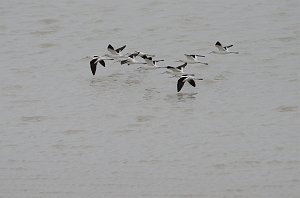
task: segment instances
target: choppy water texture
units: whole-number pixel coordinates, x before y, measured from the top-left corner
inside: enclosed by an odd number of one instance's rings
[[[1,1],[0,10],[1,113],[0,126],[0,197],[7,198],[68,198],[94,197],[129,198],[151,197],[160,198],[189,197],[230,198],[267,198],[298,198],[300,194],[300,163],[299,146],[300,118],[299,114],[300,84],[299,49],[300,43],[299,0],[241,1],[237,0],[219,1],[106,1],[88,0],[20,1]],[[181,93],[176,92],[176,78],[171,78],[161,70],[145,69],[138,65],[121,67],[119,63],[107,62],[107,68],[99,67],[95,77],[91,75],[88,56],[105,53],[109,43],[117,47],[127,43],[126,52],[139,50],[155,54],[166,61],[162,65],[175,64],[176,60],[184,58],[183,53],[197,53],[207,55],[208,66],[188,65],[187,71],[205,79],[194,88],[188,85],[184,86]],[[208,55],[217,40],[225,44],[234,44],[233,51],[240,51],[239,55]]]

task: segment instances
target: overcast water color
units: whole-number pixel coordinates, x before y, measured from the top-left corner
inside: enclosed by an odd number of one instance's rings
[[[284,198],[300,198],[300,60],[299,56],[300,36],[300,0],[245,1],[235,0],[221,1],[213,0],[193,1],[185,0],[147,1],[55,0],[51,1],[29,0],[1,0],[0,11],[0,198],[7,198],[122,198]],[[161,69],[149,69],[142,65],[123,66],[113,61],[107,61],[106,68],[99,66],[95,77],[91,74],[88,56],[105,54],[108,43],[118,48],[126,43],[125,53],[137,50],[154,54],[159,59],[165,59],[160,65],[179,65],[174,61],[185,58],[184,53],[206,55],[202,60],[210,65],[187,65],[186,71],[204,79],[196,82],[195,88],[187,84],[178,94],[176,88],[177,78],[172,78]],[[230,49],[241,53],[225,55],[208,54],[214,47],[215,41],[234,46]]]

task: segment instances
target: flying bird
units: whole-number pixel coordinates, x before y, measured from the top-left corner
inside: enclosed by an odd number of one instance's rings
[[[138,56],[142,57],[143,56],[151,57],[155,57],[155,55],[146,53],[140,51],[136,51],[134,52],[138,52]]]
[[[158,62],[165,61],[163,60],[152,60],[154,59],[150,56],[145,55],[141,56],[146,62],[148,66],[159,67],[161,67],[157,65]]]
[[[198,61],[198,57],[206,57],[202,55],[190,54],[183,54],[186,56],[186,60],[179,60],[176,62],[185,62],[189,64],[194,64],[198,63],[206,65],[207,65],[209,64],[204,62]]]
[[[237,54],[240,52],[232,52],[227,50],[232,47],[233,47],[233,45],[223,46],[218,40],[215,44],[215,47],[219,48],[218,49],[218,51],[213,51],[209,53],[220,54],[228,54],[232,53]]]
[[[187,82],[193,86],[194,88],[196,85],[195,80],[204,80],[201,78],[197,78],[197,79],[193,76],[195,75],[188,74],[184,74],[186,75],[183,75],[178,79],[177,84],[177,92],[179,92],[182,88],[185,83],[186,82]]]
[[[90,67],[93,75],[95,75],[97,67],[97,65],[98,63],[102,65],[104,68],[105,66],[105,61],[103,60],[115,60],[111,58],[109,58],[101,57],[97,55],[94,55],[92,59],[90,61]]]
[[[125,45],[119,48],[115,49],[114,48],[110,43],[107,48],[107,50],[111,53],[109,54],[104,55],[107,56],[111,58],[124,58],[124,56],[120,53],[125,49],[126,45]]]
[[[186,61],[185,63],[179,66],[175,67],[171,66],[167,66],[166,68],[171,71],[172,71],[172,72],[175,76],[180,75],[182,75],[184,73],[184,69],[187,65]]]
[[[125,64],[129,65],[134,64],[145,64],[147,63],[142,63],[137,60],[136,61],[136,57],[139,53],[140,52],[136,52],[132,54],[131,54],[124,60],[122,60],[120,61],[121,65]]]

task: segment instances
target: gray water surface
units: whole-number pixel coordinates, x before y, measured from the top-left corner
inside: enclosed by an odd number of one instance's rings
[[[40,1],[36,0],[26,1],[1,1],[0,8],[0,81],[0,108],[0,198],[68,198],[91,197],[134,198],[146,197],[165,198],[169,197],[250,198],[298,198],[300,193],[300,121],[300,75],[299,59],[300,33],[299,15],[300,4],[298,0],[250,1],[229,0],[225,1],[140,1],[134,0],[124,1],[68,0]],[[162,65],[177,65],[176,60],[185,58],[183,53],[193,53],[207,55],[203,60],[210,65],[188,65],[186,71],[205,79],[197,82],[196,88],[186,84],[179,94],[176,90],[177,78],[171,78],[161,69],[148,69],[140,65],[123,66],[113,61],[107,62],[107,68],[99,67],[95,76],[91,75],[88,56],[104,54],[109,43],[116,47],[126,44],[125,53],[138,50],[156,54],[156,58],[165,59]],[[214,44],[217,40],[225,44],[234,44],[233,50],[241,53],[226,55],[215,55],[207,53],[215,49]]]

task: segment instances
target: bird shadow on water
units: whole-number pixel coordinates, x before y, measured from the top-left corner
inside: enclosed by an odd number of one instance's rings
[[[177,93],[176,95],[172,94],[167,95],[165,100],[167,101],[176,102],[186,102],[195,100],[197,97],[195,96],[199,93],[191,92],[193,93]]]
[[[180,102],[184,102],[188,100],[192,100],[196,99],[196,95],[199,93],[179,93],[175,94],[177,95],[177,101]]]

